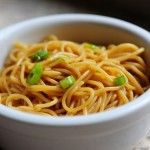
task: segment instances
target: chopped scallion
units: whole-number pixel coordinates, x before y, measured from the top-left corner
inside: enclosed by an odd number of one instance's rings
[[[66,89],[73,85],[75,83],[76,79],[71,75],[72,76],[69,76],[65,78],[59,82],[61,87],[61,88]]]
[[[39,83],[40,80],[43,72],[43,65],[40,63],[36,63],[38,64],[35,64],[28,76],[27,79],[27,83],[31,84],[29,85],[34,85],[38,83]]]
[[[98,51],[98,49],[99,47],[93,44],[86,43],[84,46],[86,48],[93,50],[94,53],[97,53]]]
[[[35,62],[41,61],[47,58],[48,58],[49,54],[49,52],[44,50],[40,50],[38,51],[32,56],[32,60]]]
[[[124,75],[122,75],[120,76],[115,78],[114,80],[114,84],[117,86],[122,86],[126,83],[126,79]]]
[[[85,48],[96,49],[98,47],[96,45],[87,43],[85,44]]]

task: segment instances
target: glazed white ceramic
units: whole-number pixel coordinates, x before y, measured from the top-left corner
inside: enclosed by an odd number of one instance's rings
[[[146,135],[150,128],[150,91],[148,90],[141,96],[127,105],[117,108],[113,110],[86,116],[66,117],[48,117],[33,115],[13,110],[4,106],[0,105],[0,146],[7,150],[56,150],[62,149],[63,150],[128,150],[137,142]],[[57,15],[38,18],[17,24],[4,29],[0,31],[0,65],[1,67],[12,45],[15,41],[32,42],[38,41],[46,35],[51,34],[56,34],[61,39],[78,41],[80,42],[85,41],[103,44],[114,43],[130,42],[146,48],[145,58],[150,66],[150,55],[149,51],[150,47],[150,34],[146,31],[132,24],[119,20],[103,16],[80,14],[66,14],[62,15]]]

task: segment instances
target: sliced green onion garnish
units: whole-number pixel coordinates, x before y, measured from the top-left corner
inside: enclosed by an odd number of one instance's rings
[[[38,84],[41,78],[43,71],[43,65],[40,63],[36,63],[38,64],[35,64],[28,76],[27,79],[27,83],[30,83],[28,84],[33,85]]]
[[[99,47],[93,44],[86,43],[85,46],[85,48],[94,49],[98,48]]]
[[[48,58],[49,54],[49,52],[44,50],[40,50],[38,51],[32,56],[32,60],[35,62],[41,61],[47,58]]]
[[[98,49],[99,47],[93,44],[86,43],[84,46],[86,48],[93,50],[94,53],[97,53],[98,51]]]
[[[122,75],[120,76],[115,78],[114,80],[114,84],[117,86],[121,86],[125,84],[126,83],[126,79],[124,75]]]
[[[61,87],[61,88],[65,89],[70,87],[71,86],[75,83],[76,79],[71,75],[72,76],[69,76],[59,82]]]

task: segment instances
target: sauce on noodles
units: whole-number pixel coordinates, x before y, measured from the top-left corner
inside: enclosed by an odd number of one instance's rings
[[[41,42],[33,44],[16,43],[10,53],[0,74],[0,104],[23,111],[44,115],[50,115],[54,116],[67,115],[71,116],[78,115],[85,115],[93,113],[100,112],[120,106],[130,102],[143,93],[149,87],[149,80],[146,74],[146,65],[141,55],[144,51],[144,48],[140,48],[133,44],[128,43],[124,43],[117,45],[110,45],[106,47],[104,46],[87,43],[83,43],[81,44],[70,41],[65,41],[57,39],[55,36],[49,36]]]

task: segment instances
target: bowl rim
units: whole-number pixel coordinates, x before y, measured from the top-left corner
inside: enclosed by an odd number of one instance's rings
[[[147,105],[150,104],[148,97],[150,97],[150,89],[149,89],[140,96],[135,100],[129,103],[119,107],[112,110],[102,112],[88,115],[86,116],[80,115],[82,116],[72,116],[74,117],[69,116],[53,117],[49,117],[37,115],[21,112],[0,104],[0,116],[6,118],[17,121],[31,124],[47,126],[71,126],[88,125],[92,124],[110,122],[117,119],[122,118],[137,111],[138,111],[143,108]],[[82,21],[91,23],[93,22],[95,23],[108,25],[128,31],[140,37],[146,41],[150,43],[150,33],[147,31],[131,23],[118,19],[110,17],[98,15],[88,14],[55,14],[57,15],[52,15],[41,17],[36,18],[24,21],[11,26],[9,26],[5,28],[0,31],[0,40],[3,39],[3,35],[8,34],[9,36],[9,32],[17,29],[18,28],[24,28],[27,26],[39,23],[44,24],[48,22],[53,20],[56,24],[59,22],[67,22]]]

